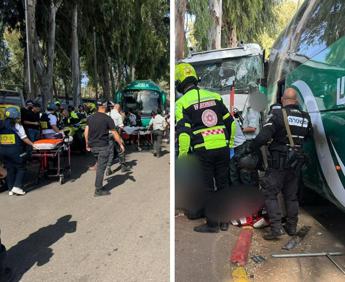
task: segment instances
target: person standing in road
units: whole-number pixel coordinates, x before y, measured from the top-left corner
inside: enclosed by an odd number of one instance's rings
[[[110,134],[109,139],[109,156],[107,165],[106,174],[108,176],[112,174],[111,166],[113,165],[114,157],[114,148],[116,151],[118,156],[121,169],[121,172],[126,172],[130,170],[130,169],[126,164],[125,158],[125,154],[124,150],[123,153],[120,148],[115,144],[114,143],[114,139],[112,134]],[[113,107],[110,112],[110,116],[114,122],[116,131],[121,134],[122,131],[124,127],[123,117],[120,112],[121,112],[121,108],[119,104],[115,104]],[[109,107],[112,105],[108,105]]]
[[[267,211],[271,224],[271,231],[262,237],[266,240],[273,240],[277,239],[285,233],[284,230],[291,236],[296,234],[298,218],[298,207],[299,207],[297,194],[300,174],[304,161],[303,144],[307,137],[311,137],[312,127],[310,117],[308,113],[302,111],[298,105],[296,89],[291,88],[287,88],[281,100],[282,104],[282,108],[274,110],[258,135],[253,141],[250,148],[253,151],[258,151],[261,146],[269,143],[268,149],[270,153],[271,157],[268,162],[268,169],[264,177],[260,181]],[[282,217],[282,213],[277,198],[279,192],[282,192],[285,203],[287,215],[286,216],[287,220],[283,230],[281,221]]]
[[[98,111],[87,119],[87,125],[85,129],[85,137],[86,147],[87,151],[91,151],[97,160],[96,176],[95,185],[95,196],[110,195],[110,191],[104,190],[103,183],[104,175],[108,161],[109,155],[109,131],[112,134],[114,139],[120,147],[121,153],[125,153],[125,148],[122,140],[120,136],[116,130],[114,122],[107,114],[108,102],[106,101],[97,101]]]
[[[224,189],[228,189],[229,185],[229,168],[230,154],[229,141],[231,134],[231,126],[233,119],[223,102],[219,94],[198,88],[198,77],[195,70],[190,64],[185,63],[181,63],[175,66],[175,76],[176,90],[183,95],[176,102],[176,130],[178,141],[178,159],[187,156],[191,150],[199,161],[201,167],[204,186],[204,191],[201,192],[208,198],[213,198],[216,192]],[[228,230],[228,223],[223,223],[215,222],[207,218],[207,223],[193,228],[197,232],[219,232],[219,229],[224,230]]]
[[[25,144],[33,147],[34,145],[27,136],[23,127],[20,123],[20,113],[18,109],[14,107],[8,107],[5,112],[5,120],[1,123],[0,130],[0,158],[4,163],[7,170],[7,175],[6,179],[9,192],[9,195],[23,195],[26,193],[23,189],[24,182],[24,178],[26,171],[25,161],[24,156],[25,156],[24,145]]]
[[[34,142],[39,139],[40,131],[40,117],[41,105],[38,103],[33,103],[31,107],[24,111],[21,111],[21,121],[24,128],[29,139],[33,142]]]
[[[161,146],[163,134],[166,127],[166,122],[165,118],[161,115],[162,113],[160,109],[157,109],[157,112],[152,111],[152,117],[149,123],[149,129],[153,128],[153,141],[154,139],[153,148],[154,152],[153,153],[155,157],[159,158],[161,154]]]
[[[47,112],[43,113],[40,119],[40,123],[42,131],[42,134],[44,138],[49,139],[54,138],[54,137],[57,133],[61,133],[58,127],[58,119],[56,115],[55,116],[57,108],[55,103],[49,103],[47,107]]]

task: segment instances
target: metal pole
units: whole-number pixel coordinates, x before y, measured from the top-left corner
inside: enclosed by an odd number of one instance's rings
[[[332,255],[327,254],[326,257],[340,270],[345,276],[345,272],[344,269],[330,256]]]
[[[94,78],[95,88],[96,96],[96,100],[98,100],[98,91],[97,82],[98,84],[97,79],[97,54],[96,37],[96,31],[94,26],[93,30],[93,34],[94,48]]]
[[[25,12],[26,30],[26,36],[27,54],[27,71],[28,89],[28,96],[31,97],[31,88],[32,90],[31,83],[31,60],[30,56],[31,54],[30,50],[29,31],[28,12],[28,0],[25,0]]]
[[[307,257],[324,256],[341,256],[345,254],[341,252],[321,252],[319,253],[300,253],[282,254],[272,254],[272,257],[275,258],[286,258],[303,257]]]

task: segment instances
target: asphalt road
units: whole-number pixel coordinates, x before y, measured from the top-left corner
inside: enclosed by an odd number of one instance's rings
[[[256,264],[250,259],[245,268],[250,281],[265,282],[322,282],[327,281],[338,282],[345,281],[345,276],[326,257],[277,259],[270,256],[274,253],[287,253],[336,251],[345,252],[345,233],[344,222],[345,214],[330,203],[319,199],[316,204],[304,206],[301,212],[299,226],[306,225],[311,226],[311,230],[301,244],[292,251],[284,251],[280,249],[290,238],[286,235],[278,242],[268,242],[262,239],[263,230],[254,230],[254,235],[252,241],[249,257],[259,254],[267,259],[264,263]],[[179,215],[176,219],[176,282],[206,282],[232,281],[232,273],[234,266],[230,264],[229,257],[240,232],[240,227],[231,226],[228,231],[215,234],[202,234],[193,232],[193,227],[199,225],[203,220],[190,221],[186,217]],[[345,256],[334,258],[345,270]]]
[[[10,196],[6,193],[0,193],[0,214],[1,238],[8,250],[8,263],[15,270],[16,276],[14,281],[32,282],[47,281],[161,281],[169,281],[169,152],[159,159],[153,157],[151,153],[142,151],[129,154],[128,162],[132,167],[132,172],[124,174],[118,171],[107,179],[106,184],[112,195],[98,198],[93,197],[95,172],[86,170],[93,160],[88,156],[73,156],[72,177],[68,182],[61,186],[56,182],[44,182],[24,196]],[[114,165],[113,170],[119,166]]]

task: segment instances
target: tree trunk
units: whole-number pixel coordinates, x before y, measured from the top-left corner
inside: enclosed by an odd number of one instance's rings
[[[78,33],[78,7],[77,3],[75,3],[73,8],[72,25],[72,43],[71,50],[72,72],[72,78],[73,104],[75,107],[81,104],[81,95],[80,74],[80,59],[79,54]]]
[[[184,29],[185,21],[185,17],[187,1],[185,0],[177,0],[176,2],[175,25],[175,58],[176,60],[180,60],[184,58],[185,54],[184,55],[185,43],[185,33]]]
[[[34,64],[36,71],[41,90],[43,106],[45,108],[48,102],[53,100],[53,73],[54,61],[55,45],[56,13],[58,9],[62,2],[61,0],[55,4],[53,0],[50,0],[50,11],[48,23],[48,35],[47,44],[46,65],[44,57],[43,51],[39,43],[39,40],[36,28],[35,12],[36,6],[36,0],[29,0],[30,4],[32,4],[33,11],[30,20],[30,26],[32,30],[33,40],[33,56]]]
[[[103,98],[108,99],[109,99],[110,95],[110,87],[109,72],[108,65],[107,63],[103,63],[102,66],[102,82],[103,94]]]
[[[237,47],[238,43],[237,39],[236,26],[232,26],[234,27],[230,27],[228,35],[228,41],[227,39],[228,45],[227,47],[234,48],[232,47]]]
[[[221,47],[221,38],[222,18],[222,0],[209,0],[209,9],[211,13],[212,19],[212,23],[210,28],[208,32],[209,39],[207,49],[209,50],[216,49],[220,49]]]

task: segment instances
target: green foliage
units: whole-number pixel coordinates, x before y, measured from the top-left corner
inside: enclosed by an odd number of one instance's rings
[[[231,35],[231,30],[234,29],[238,41],[249,42],[258,42],[261,35],[265,33],[271,35],[276,33],[276,23],[277,19],[275,11],[275,7],[282,1],[279,0],[223,0],[222,3],[222,23],[222,47],[229,47],[229,38]],[[189,13],[195,15],[195,29],[194,36],[197,41],[197,49],[201,50],[205,50],[208,42],[208,30],[211,25],[211,16],[208,7],[208,0],[189,0]]]
[[[135,68],[135,79],[167,80],[169,76],[169,21],[167,17],[169,10],[169,1],[163,0],[91,0],[87,1],[79,0],[64,0],[57,12],[56,19],[56,33],[54,71],[54,86],[59,95],[68,94],[71,90],[71,45],[72,23],[72,13],[75,2],[78,6],[78,34],[81,71],[89,78],[89,85],[93,85],[97,78],[98,85],[102,87],[106,80],[117,88],[121,87],[131,79],[131,70]],[[23,5],[24,1],[2,0],[0,4],[0,22],[5,27],[18,31],[20,36],[20,47],[23,54],[25,49],[25,21]],[[49,1],[37,0],[36,15],[36,28],[45,58],[48,37]],[[13,63],[14,57],[9,55],[13,52],[9,49],[7,39],[0,36],[0,69]],[[22,84],[24,73],[24,55],[16,61],[21,69],[18,73],[18,79]],[[94,42],[93,37],[94,29],[96,33],[97,77],[94,70]],[[8,77],[0,77],[9,82]]]
[[[194,32],[193,36],[196,40],[197,44],[195,47],[199,50],[206,50],[208,43],[208,31],[211,25],[212,18],[211,17],[208,4],[208,0],[189,0],[188,2],[189,12],[194,15],[195,15]]]
[[[273,9],[276,19],[275,27],[273,32],[264,31],[258,38],[258,42],[266,51],[266,56],[269,57],[270,50],[276,40],[281,33],[286,27],[289,23],[297,10],[298,6],[297,2],[292,0],[287,0],[282,2]]]

